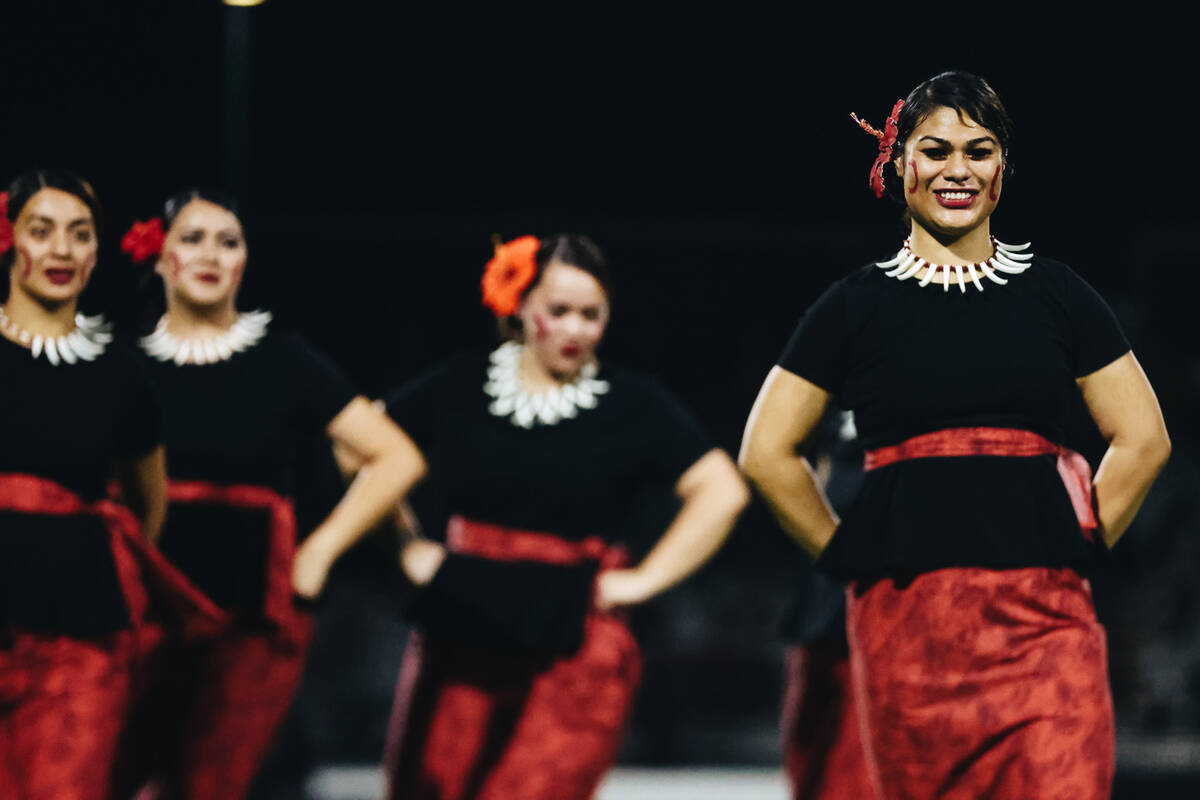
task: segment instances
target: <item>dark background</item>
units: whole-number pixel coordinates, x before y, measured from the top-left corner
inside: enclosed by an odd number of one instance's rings
[[[1047,33],[1044,18],[969,20],[950,7],[900,8],[839,21],[807,11],[807,20],[742,8],[670,18],[584,6],[553,16],[403,9],[388,4],[273,1],[252,10],[206,3],[51,3],[5,15],[0,33],[4,117],[0,133],[0,180],[38,166],[66,166],[93,181],[108,216],[100,267],[84,302],[133,332],[156,317],[159,289],[121,258],[115,245],[132,220],[156,214],[165,196],[188,185],[223,185],[240,195],[252,253],[241,305],[267,307],[326,351],[368,395],[379,395],[453,351],[491,346],[491,321],[477,297],[490,236],[586,231],[605,248],[616,274],[615,312],[603,357],[660,375],[690,405],[721,444],[734,451],[757,388],[803,310],[833,278],[900,245],[899,210],[866,187],[876,145],[848,119],[853,110],[879,126],[896,99],[939,70],[962,67],[987,77],[1017,124],[1010,179],[991,228],[998,237],[1070,263],[1110,299],[1160,397],[1176,449],[1135,527],[1096,575],[1098,606],[1109,631],[1125,785],[1190,770],[1191,761],[1154,748],[1200,735],[1200,617],[1196,431],[1191,409],[1200,394],[1200,349],[1194,334],[1194,272],[1200,265],[1195,166],[1199,127],[1193,45],[1172,41],[1173,20],[1089,19],[1089,32]],[[773,763],[780,644],[772,638],[776,617],[807,574],[801,556],[755,506],[715,562],[690,583],[638,612],[649,672],[625,759],[647,763]],[[280,777],[317,763],[376,759],[404,631],[389,607],[385,560],[368,545],[343,564],[329,594],[309,681],[271,771]]]

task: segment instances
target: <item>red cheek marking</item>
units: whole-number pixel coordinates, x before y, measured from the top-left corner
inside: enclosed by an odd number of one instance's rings
[[[998,199],[998,190],[1000,175],[1001,175],[1002,165],[998,165],[992,177],[991,183],[989,187],[989,199],[994,202]]]
[[[913,184],[908,190],[908,194],[914,194],[917,192],[919,180],[919,176],[915,159],[910,161],[910,166],[913,172]]]
[[[97,261],[97,255],[94,253],[84,260],[83,269],[83,279],[82,283],[85,285],[89,282],[90,276],[96,265]]]
[[[537,340],[543,340],[547,338],[549,334],[549,329],[545,320],[541,315],[535,314],[533,318],[535,326],[535,336]]]
[[[34,260],[32,256],[26,248],[22,247],[17,249],[23,260],[22,269],[22,278],[28,279],[31,276],[34,262]]]
[[[173,279],[178,279],[183,269],[183,265],[176,253],[172,252],[166,254],[171,266],[171,275]]]

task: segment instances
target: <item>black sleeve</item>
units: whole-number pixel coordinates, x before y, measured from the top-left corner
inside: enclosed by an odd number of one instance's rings
[[[833,394],[839,394],[845,374],[846,356],[847,317],[845,303],[845,281],[838,281],[822,294],[803,316],[778,360],[779,366]]]
[[[151,379],[143,365],[138,362],[135,356],[122,350],[117,356],[120,360],[124,376],[118,384],[122,393],[119,450],[120,458],[138,458],[148,454],[162,443],[163,438],[161,405]]]
[[[1100,295],[1085,281],[1071,269],[1064,267],[1066,282],[1064,300],[1071,329],[1071,367],[1075,377],[1085,376],[1111,363],[1130,350],[1130,346],[1113,312]]]
[[[297,383],[296,390],[305,424],[314,434],[323,432],[326,427],[350,402],[357,394],[350,382],[336,366],[300,336],[295,336],[293,344]]]
[[[419,449],[427,452],[434,438],[434,433],[439,389],[453,368],[451,363],[444,363],[429,369],[387,395],[385,399],[387,413],[396,423],[417,445]]]
[[[646,378],[645,388],[646,403],[639,423],[641,427],[640,441],[644,442],[653,479],[671,485],[692,465],[715,446],[698,421],[674,394],[655,380]]]

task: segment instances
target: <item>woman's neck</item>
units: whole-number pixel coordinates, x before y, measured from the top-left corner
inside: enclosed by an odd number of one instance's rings
[[[50,337],[64,336],[76,328],[75,319],[78,299],[74,298],[52,305],[48,305],[27,294],[15,285],[11,285],[8,299],[4,305],[5,314],[13,325],[35,336]]]
[[[196,306],[176,298],[168,297],[167,310],[164,316],[170,333],[180,339],[209,338],[227,332],[237,320],[238,314],[233,301],[214,306]]]
[[[955,238],[942,236],[928,230],[914,220],[912,224],[909,247],[918,257],[932,264],[973,264],[983,262],[993,255],[993,246],[990,235],[989,221],[985,220],[980,225],[963,235]]]

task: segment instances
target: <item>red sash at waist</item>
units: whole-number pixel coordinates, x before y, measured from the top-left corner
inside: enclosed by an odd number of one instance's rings
[[[948,428],[916,436],[896,444],[866,451],[864,457],[864,470],[870,471],[902,461],[934,457],[992,456],[1014,457],[1057,456],[1057,470],[1067,492],[1085,538],[1093,542],[1098,523],[1093,507],[1091,468],[1082,455],[1031,431],[1018,429],[983,427]]]
[[[598,560],[601,570],[619,568],[628,564],[628,554],[623,547],[605,542],[601,537],[593,536],[578,540],[570,540],[551,533],[526,531],[472,520],[456,515],[449,520],[447,528],[447,548],[453,551],[482,557],[498,561],[533,561],[550,564],[573,565],[586,560]]]
[[[307,631],[306,623],[295,607],[292,580],[293,561],[296,548],[296,522],[294,508],[291,502],[269,487],[253,485],[221,484],[199,481],[170,480],[168,484],[168,497],[171,503],[210,503],[241,509],[267,510],[270,516],[268,536],[266,585],[263,615],[287,632],[302,635]]]
[[[142,624],[151,600],[160,602],[181,618],[187,634],[199,636],[213,634],[226,623],[226,615],[212,603],[142,535],[138,519],[125,507],[109,499],[87,502],[68,489],[50,480],[28,474],[0,474],[0,508],[27,514],[70,515],[92,515],[100,519],[109,535],[109,545],[132,625],[136,627]]]

